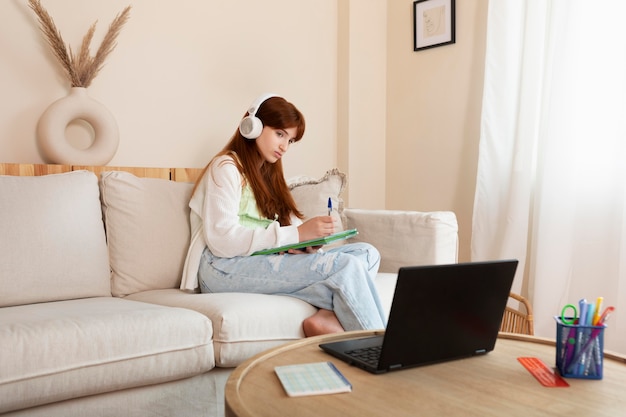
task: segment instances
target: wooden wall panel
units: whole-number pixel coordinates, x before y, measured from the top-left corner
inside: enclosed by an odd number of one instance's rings
[[[203,172],[203,168],[172,168],[172,180],[179,182],[195,182]]]
[[[0,163],[0,175],[27,176],[36,176],[61,173],[66,172],[70,172],[72,168],[68,165],[35,164]]]
[[[98,176],[103,172],[108,171],[123,171],[131,173],[138,177],[163,179],[181,182],[195,182],[202,173],[204,168],[165,168],[143,167],[92,166],[78,165],[30,164],[5,163],[0,163],[0,175],[31,176],[35,176],[67,172],[79,170],[85,170],[93,172]]]
[[[92,166],[74,165],[71,170],[87,170],[95,173],[99,177],[102,172],[109,171],[123,171],[131,173],[138,177],[165,179],[170,180],[170,168],[133,167],[125,167],[103,166]]]

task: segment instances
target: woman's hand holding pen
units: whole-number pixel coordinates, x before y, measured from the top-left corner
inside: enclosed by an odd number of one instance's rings
[[[329,216],[318,216],[310,219],[298,226],[299,240],[301,242],[322,237],[328,236],[334,233],[334,224],[333,217]]]
[[[334,224],[332,216],[317,216],[306,221],[298,227],[299,237],[300,242],[308,240],[316,239],[321,237],[328,236],[334,233]],[[290,249],[287,253],[296,254],[316,253],[321,247],[320,245],[315,247],[309,247],[302,249]]]

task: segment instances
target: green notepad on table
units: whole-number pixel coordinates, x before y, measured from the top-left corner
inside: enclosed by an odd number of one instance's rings
[[[253,253],[253,255],[265,255],[282,252],[286,252],[290,249],[302,249],[308,247],[322,246],[336,241],[351,238],[357,235],[358,233],[357,229],[350,229],[327,236],[284,246],[268,249],[261,250]]]
[[[311,363],[280,366],[275,367],[275,371],[288,396],[292,397],[341,393],[353,391],[350,383],[335,366],[332,362],[320,362],[318,363]]]

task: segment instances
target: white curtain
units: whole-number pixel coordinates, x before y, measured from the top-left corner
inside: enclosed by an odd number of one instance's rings
[[[536,335],[555,337],[554,316],[559,315],[563,305],[585,298],[592,303],[599,296],[604,297],[604,306],[616,306],[605,333],[605,348],[626,354],[626,23],[626,0],[527,0],[523,1],[489,0],[486,62],[478,169],[472,235],[472,260],[518,258],[520,263],[513,290],[529,297],[534,307]]]

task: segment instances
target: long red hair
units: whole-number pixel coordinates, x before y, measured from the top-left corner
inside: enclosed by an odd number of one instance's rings
[[[303,215],[298,209],[285,180],[283,171],[282,160],[272,163],[265,161],[257,148],[256,141],[244,138],[238,129],[223,149],[205,167],[195,186],[194,191],[200,181],[215,158],[224,155],[231,155],[239,171],[250,186],[253,192],[259,212],[268,219],[277,219],[282,226],[291,225],[290,216],[291,212],[301,219]],[[280,129],[284,129],[296,127],[297,132],[294,140],[299,141],[303,136],[305,129],[305,119],[301,112],[291,103],[281,97],[271,97],[260,105],[256,115],[262,122],[264,126]]]

